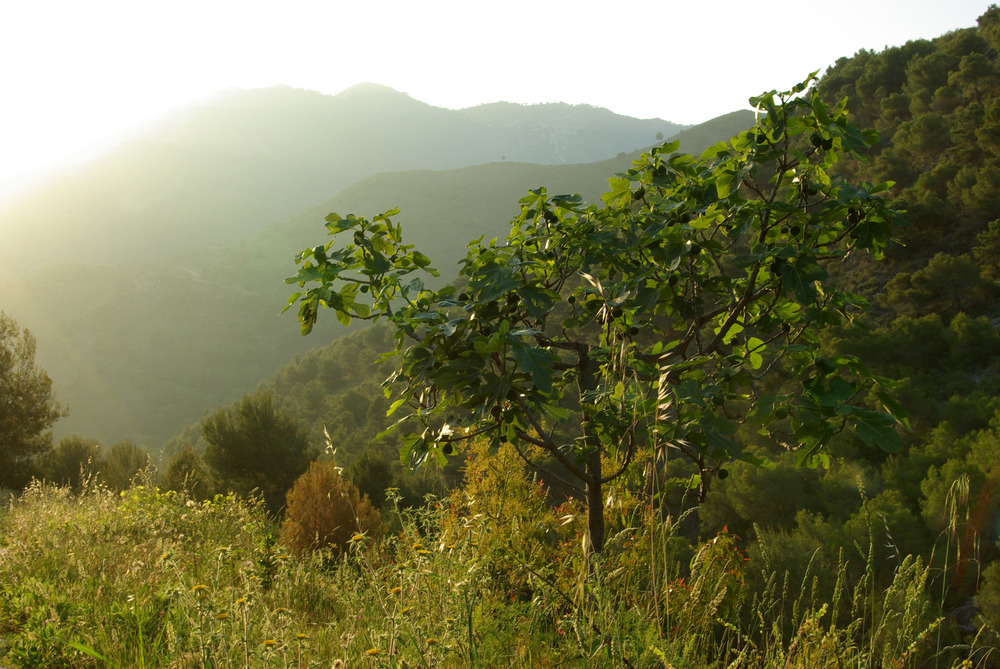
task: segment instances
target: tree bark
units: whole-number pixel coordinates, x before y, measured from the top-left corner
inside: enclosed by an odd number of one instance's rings
[[[587,471],[592,480],[587,482],[587,500],[588,516],[589,546],[592,551],[599,553],[603,550],[605,541],[605,525],[603,512],[602,473],[601,452],[597,450],[590,455],[588,460]]]
[[[590,416],[584,411],[583,431],[585,444],[593,450],[587,455],[586,474],[586,495],[587,499],[589,544],[588,551],[600,552],[604,549],[605,529],[603,509],[601,446],[599,440],[591,432],[589,425]],[[586,392],[597,389],[596,366],[589,355],[589,349],[581,343],[577,349],[579,360],[579,384],[581,399]]]

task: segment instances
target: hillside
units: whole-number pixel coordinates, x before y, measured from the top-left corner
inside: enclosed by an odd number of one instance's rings
[[[299,337],[292,318],[277,317],[289,293],[282,280],[293,271],[292,255],[311,241],[329,211],[372,211],[399,205],[414,242],[429,250],[443,244],[439,264],[446,275],[469,239],[480,234],[502,235],[513,203],[530,188],[545,183],[597,197],[610,174],[629,165],[627,156],[581,165],[535,165],[509,160],[458,170],[393,172],[361,180],[329,199],[308,202],[308,210],[250,234],[232,234],[215,245],[178,225],[169,242],[154,244],[153,238],[124,239],[106,250],[106,262],[98,262],[82,247],[71,258],[61,258],[58,249],[19,280],[0,281],[4,307],[37,336],[40,364],[52,375],[61,400],[70,405],[70,415],[56,426],[56,434],[81,433],[107,441],[127,438],[155,449],[209,407],[234,400],[287,361],[321,342]],[[159,126],[164,136],[213,137],[214,147],[237,147],[242,132],[223,130],[225,114],[212,106],[212,113]],[[394,100],[417,110],[416,116],[436,118],[437,110],[380,87],[353,89],[342,95],[368,119],[403,112],[383,103]],[[218,211],[220,229],[240,223],[226,204],[243,190],[221,186],[209,212]],[[746,123],[747,112],[712,122],[723,127],[715,139]],[[526,128],[531,115],[547,109],[513,106],[511,115]],[[260,197],[270,191],[255,187],[244,191]],[[255,92],[269,100],[282,91]],[[92,207],[110,201],[93,196]],[[573,108],[555,105],[560,115]],[[337,336],[332,327],[319,336]],[[603,118],[607,115],[588,108],[588,113]],[[156,251],[138,249],[143,245],[156,245]],[[178,251],[183,242],[193,246]],[[203,235],[218,235],[218,228]]]

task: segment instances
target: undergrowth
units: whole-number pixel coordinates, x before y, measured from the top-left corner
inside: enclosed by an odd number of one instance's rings
[[[378,538],[355,534],[344,551],[314,550],[295,558],[276,541],[276,530],[260,505],[227,496],[200,503],[146,484],[118,493],[91,484],[80,494],[36,483],[0,513],[0,667],[641,667],[692,668],[955,667],[992,666],[990,652],[974,644],[944,646],[939,630],[945,623],[932,569],[918,557],[903,558],[887,587],[875,586],[873,558],[853,560],[842,555],[835,572],[810,567],[799,583],[769,569],[766,544],[759,546],[757,562],[749,561],[741,539],[725,531],[707,542],[691,544],[677,534],[680,521],[634,499],[614,509],[606,551],[589,559],[581,553],[583,516],[571,501],[553,510],[538,482],[490,479],[499,473],[473,470],[476,483],[416,510],[396,510],[393,530]]]

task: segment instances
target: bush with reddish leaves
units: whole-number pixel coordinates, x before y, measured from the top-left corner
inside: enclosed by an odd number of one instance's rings
[[[281,542],[297,556],[309,550],[326,547],[339,551],[346,547],[356,534],[379,534],[381,527],[380,514],[372,505],[367,495],[361,495],[354,484],[342,478],[340,468],[332,461],[312,462],[307,472],[302,475],[287,494],[285,516],[281,529]]]

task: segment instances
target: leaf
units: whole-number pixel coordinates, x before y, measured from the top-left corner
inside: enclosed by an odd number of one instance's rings
[[[726,345],[730,345],[735,337],[745,329],[741,323],[733,323],[722,339],[722,343]],[[721,331],[721,327],[716,329],[716,334]],[[724,313],[724,317],[729,315]]]
[[[499,430],[496,430],[490,433],[490,440],[488,449],[487,454],[491,456],[495,456],[498,452],[501,446],[500,436]]]
[[[543,414],[549,419],[553,421],[562,423],[567,422],[571,419],[572,415],[571,411],[548,402],[540,402],[539,405]]]
[[[514,348],[515,357],[521,370],[531,375],[533,384],[542,392],[548,394],[552,389],[552,354],[546,349],[534,347],[519,346]]]
[[[686,225],[692,229],[699,230],[707,230],[713,227],[722,220],[722,214],[714,213],[709,210],[704,214],[695,218]],[[689,239],[688,244],[692,243]]]
[[[406,434],[402,439],[402,446],[400,450],[400,463],[405,466],[409,466],[412,462],[418,462],[427,450],[427,444],[425,439],[421,434]]]
[[[875,396],[880,400],[885,411],[908,430],[911,429],[907,412],[898,401],[887,393],[883,392],[876,392]]]
[[[728,168],[721,171],[716,179],[716,188],[719,199],[725,199],[737,193],[744,177],[749,172],[747,168],[737,170],[733,168]]]
[[[335,235],[353,227],[359,221],[353,217],[341,218],[337,213],[331,213],[326,218],[327,223],[326,227],[331,235]]]
[[[710,446],[726,453],[731,457],[739,457],[742,449],[729,437],[735,433],[736,429],[733,423],[721,416],[711,413],[707,413],[699,420],[699,426]]]
[[[728,156],[730,148],[725,142],[719,141],[706,149],[701,156],[702,160],[710,160],[720,156]]]
[[[830,119],[827,113],[826,106],[822,100],[818,92],[814,92],[811,102],[811,107],[816,117],[820,124],[825,125],[830,124]]]
[[[297,292],[290,296],[286,304],[280,313],[284,313],[301,297],[302,293],[301,292]],[[288,282],[288,280],[285,281]]]
[[[737,190],[739,183],[738,179],[740,175],[735,169],[727,169],[720,172],[716,178],[716,185],[717,195],[719,199],[726,199],[729,195]]]
[[[410,255],[412,259],[414,264],[418,267],[425,268],[429,266],[431,262],[429,258],[421,252],[417,251],[413,251]]]
[[[363,265],[366,274],[386,274],[392,267],[388,259],[381,253],[371,249],[370,255],[365,258]]]
[[[761,368],[763,362],[763,358],[761,354],[764,349],[764,342],[756,337],[750,337],[747,343],[747,350],[751,367],[756,370]]]
[[[583,203],[583,199],[581,195],[577,194],[560,194],[552,197],[552,202],[557,205],[566,208],[570,208],[582,205]]]
[[[815,301],[817,294],[815,282],[827,279],[828,273],[812,258],[805,255],[796,259],[794,263],[781,263],[779,269],[786,291],[794,292],[800,302],[807,303]]]
[[[609,205],[630,203],[632,198],[631,191],[631,183],[628,178],[615,177],[608,180],[611,190],[601,196],[602,201]]]
[[[64,643],[78,651],[107,664],[118,669],[119,665],[113,662],[85,644],[70,640],[65,640]]]
[[[854,407],[851,416],[858,435],[867,446],[876,447],[887,453],[896,453],[900,451],[901,445],[901,438],[894,428],[895,423],[894,419],[885,413]]]
[[[549,293],[530,286],[522,286],[517,288],[517,293],[526,302],[526,308],[531,315],[537,318],[543,318],[545,314],[551,310],[554,304],[553,297]]]

